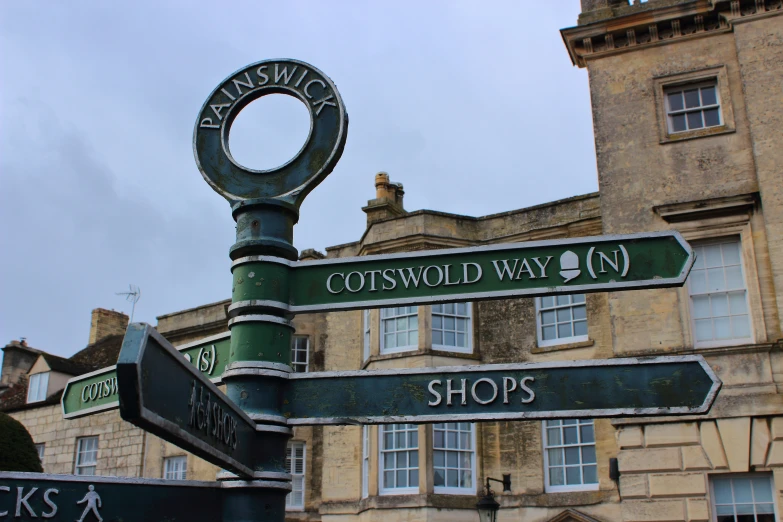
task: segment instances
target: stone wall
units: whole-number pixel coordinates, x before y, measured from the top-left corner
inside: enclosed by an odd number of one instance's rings
[[[783,125],[783,98],[779,94],[780,86],[783,82],[783,23],[779,12],[758,13],[757,18],[738,20],[734,23],[735,44],[741,82],[745,98],[749,132],[753,143],[752,149],[758,185],[763,202],[774,283],[777,295],[783,294],[783,184],[781,180],[781,166],[783,162],[783,149],[780,145],[780,136]],[[778,301],[778,317],[783,317],[783,302]],[[769,95],[775,91],[779,95]]]
[[[621,426],[617,432],[617,444],[619,448],[620,490],[623,522],[670,521],[709,521],[709,477],[729,473],[768,472],[773,474],[778,506],[783,498],[783,417],[743,417],[739,418],[674,423]]]
[[[62,418],[62,411],[59,405],[51,405],[8,413],[25,426],[36,444],[45,444],[43,466],[45,473],[60,474],[74,474],[77,439],[81,437],[99,436],[96,475],[132,477],[142,476],[142,458],[144,451],[144,432],[121,419],[117,411],[111,411],[75,419],[67,420]]]

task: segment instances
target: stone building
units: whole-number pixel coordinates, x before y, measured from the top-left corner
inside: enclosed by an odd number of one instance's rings
[[[25,342],[13,341],[3,348],[2,384],[6,389],[0,393],[0,411],[4,411],[23,423],[34,439],[45,473],[66,474],[93,474],[137,477],[143,474],[142,456],[145,434],[139,429],[123,421],[116,410],[72,420],[64,420],[60,403],[62,392],[68,379],[115,364],[128,320],[126,315],[111,310],[95,309],[92,313],[88,346],[71,357],[66,359],[27,346]]]
[[[289,496],[289,520],[316,521],[475,521],[477,497],[485,478],[511,474],[512,492],[498,494],[500,521],[779,521],[783,507],[783,338],[780,318],[783,311],[783,198],[781,130],[783,126],[783,6],[781,0],[584,0],[577,26],[560,31],[572,61],[589,73],[600,192],[489,216],[472,217],[425,210],[405,211],[402,186],[382,173],[375,177],[376,196],[364,207],[368,228],[357,242],[301,253],[304,260],[619,233],[679,230],[699,256],[686,286],[679,288],[303,315],[296,317],[292,354],[294,371],[352,370],[702,353],[724,384],[710,413],[702,416],[375,426],[297,426],[288,450],[295,491]],[[11,408],[38,441],[47,443],[43,463],[47,472],[75,472],[77,437],[98,435],[96,473],[212,480],[218,469],[120,421],[115,411],[66,422],[46,403]],[[177,346],[226,331],[228,300],[159,317],[157,329]],[[3,369],[3,384],[21,376],[23,389],[38,371],[64,372],[65,366],[17,343],[4,349],[33,370]],[[619,477],[610,479],[611,460],[617,458]],[[63,449],[48,448],[54,439]]]

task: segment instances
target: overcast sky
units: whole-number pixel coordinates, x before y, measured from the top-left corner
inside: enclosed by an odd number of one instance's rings
[[[116,294],[136,283],[142,292],[134,320],[156,324],[156,316],[230,297],[230,248],[235,238],[229,204],[206,184],[195,166],[190,142],[197,113],[211,91],[230,73],[254,61],[283,57],[309,61],[336,82],[350,116],[347,146],[334,172],[305,200],[295,232],[295,247],[319,249],[360,239],[366,223],[361,207],[374,196],[374,174],[382,170],[404,185],[406,210],[430,209],[479,217],[598,190],[586,70],[572,66],[558,30],[576,24],[579,1],[334,2],[34,2],[0,3],[0,263],[0,345],[25,336],[31,346],[67,357],[87,345],[91,309],[101,307],[130,312],[130,304]],[[235,158],[250,168],[271,168],[288,160],[300,149],[310,125],[305,107],[292,98],[274,94],[252,103],[238,118],[229,141]]]

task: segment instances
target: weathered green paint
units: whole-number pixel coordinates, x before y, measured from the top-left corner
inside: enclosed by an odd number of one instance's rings
[[[270,322],[245,322],[231,325],[231,350],[230,361],[267,361],[286,365],[290,364],[293,327]]]
[[[97,512],[106,521],[140,522],[158,521],[187,522],[220,520],[222,510],[220,485],[215,482],[198,485],[185,485],[183,481],[171,481],[155,480],[143,481],[119,478],[62,476],[31,473],[14,473],[0,472],[0,519],[5,519],[4,514],[15,520],[29,520],[38,519],[73,522],[78,521],[88,506],[88,502],[79,503],[89,492],[89,486],[93,486],[94,490],[100,497],[100,508],[95,501]],[[98,521],[91,509],[83,519],[88,522]],[[30,494],[25,503],[16,502],[21,491],[22,498]],[[18,508],[21,516],[15,517]]]
[[[340,95],[333,83],[326,75],[310,64],[289,58],[257,62],[246,66],[230,75],[210,94],[199,113],[194,130],[193,145],[197,166],[210,186],[233,204],[241,200],[278,198],[298,207],[307,194],[331,172],[342,154],[347,136],[348,116]],[[252,170],[237,163],[230,154],[228,145],[231,127],[240,111],[254,100],[269,94],[285,94],[298,99],[306,106],[310,114],[310,133],[301,150],[290,160],[279,167],[263,171]]]
[[[721,383],[700,355],[639,359],[617,359],[541,364],[523,364],[354,372],[330,372],[310,376],[302,375],[289,379],[284,395],[282,409],[291,424],[389,423],[396,422],[442,422],[455,419],[464,421],[520,418],[607,417],[636,414],[651,415],[689,414],[707,412]],[[491,380],[497,387],[496,398],[488,404],[479,404],[472,396],[473,385],[481,378]],[[476,396],[484,402],[495,395],[491,384],[485,381],[476,386]],[[447,380],[452,380],[452,390],[461,389],[465,380],[465,405],[460,393],[453,394],[449,405],[447,395]],[[238,400],[239,405],[248,411],[255,408],[255,395],[251,394],[246,400]],[[440,381],[432,388],[441,395],[440,404],[427,386],[434,381]],[[507,403],[504,396],[504,384],[510,389]],[[521,379],[534,395],[522,389]],[[513,379],[513,386],[503,378]]]
[[[640,288],[682,286],[694,260],[692,250],[676,231],[620,236],[605,236],[455,249],[420,253],[368,256],[342,259],[295,262],[280,264],[268,259],[245,258],[236,262],[233,271],[233,303],[276,302],[281,307],[295,313],[428,303],[585,292],[630,290]],[[566,273],[568,257],[579,262],[576,270]],[[285,297],[285,288],[290,288],[289,299]]]
[[[50,520],[54,522],[97,521],[96,512],[106,521],[139,522],[165,521],[170,522],[212,522],[222,520],[248,520],[248,500],[263,517],[278,517],[281,521],[284,516],[286,490],[280,489],[246,488],[242,494],[239,489],[226,487],[224,483],[210,482],[90,476],[55,475],[32,473],[0,472],[0,519],[27,520]],[[90,486],[100,499],[84,499],[90,492]],[[248,498],[236,498],[244,493]]]
[[[181,357],[175,349],[149,325],[135,323],[128,326],[117,365],[117,374],[122,418],[214,464],[247,478],[255,476],[257,472],[285,473],[285,445],[290,433],[286,428],[279,428],[278,433],[265,433],[264,441],[259,441],[255,423],[240,410],[201,373]]]
[[[110,367],[85,375],[76,377],[68,381],[62,395],[61,402],[64,418],[73,418],[118,408],[119,404],[115,367]],[[199,369],[207,377],[215,381],[219,380],[228,362],[231,342],[229,333],[225,333],[176,348]],[[95,383],[96,389],[89,389]],[[91,399],[92,394],[96,399]],[[99,384],[101,389],[97,390]]]

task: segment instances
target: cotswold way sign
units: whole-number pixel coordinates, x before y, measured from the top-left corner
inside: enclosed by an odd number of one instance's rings
[[[69,419],[119,408],[119,399],[116,375],[116,366],[112,366],[70,379],[66,385],[61,400],[61,405],[64,418]],[[196,366],[203,374],[217,384],[221,384],[221,377],[228,360],[230,345],[230,333],[223,333],[180,346],[176,348],[183,356],[187,360]]]
[[[518,297],[682,286],[695,259],[691,248],[675,230],[653,233],[578,238],[461,248],[412,253],[381,255],[311,261],[288,261],[281,258],[262,256],[241,257],[233,262],[233,302],[228,313],[250,306],[270,306],[294,313],[347,310],[362,308]]]

